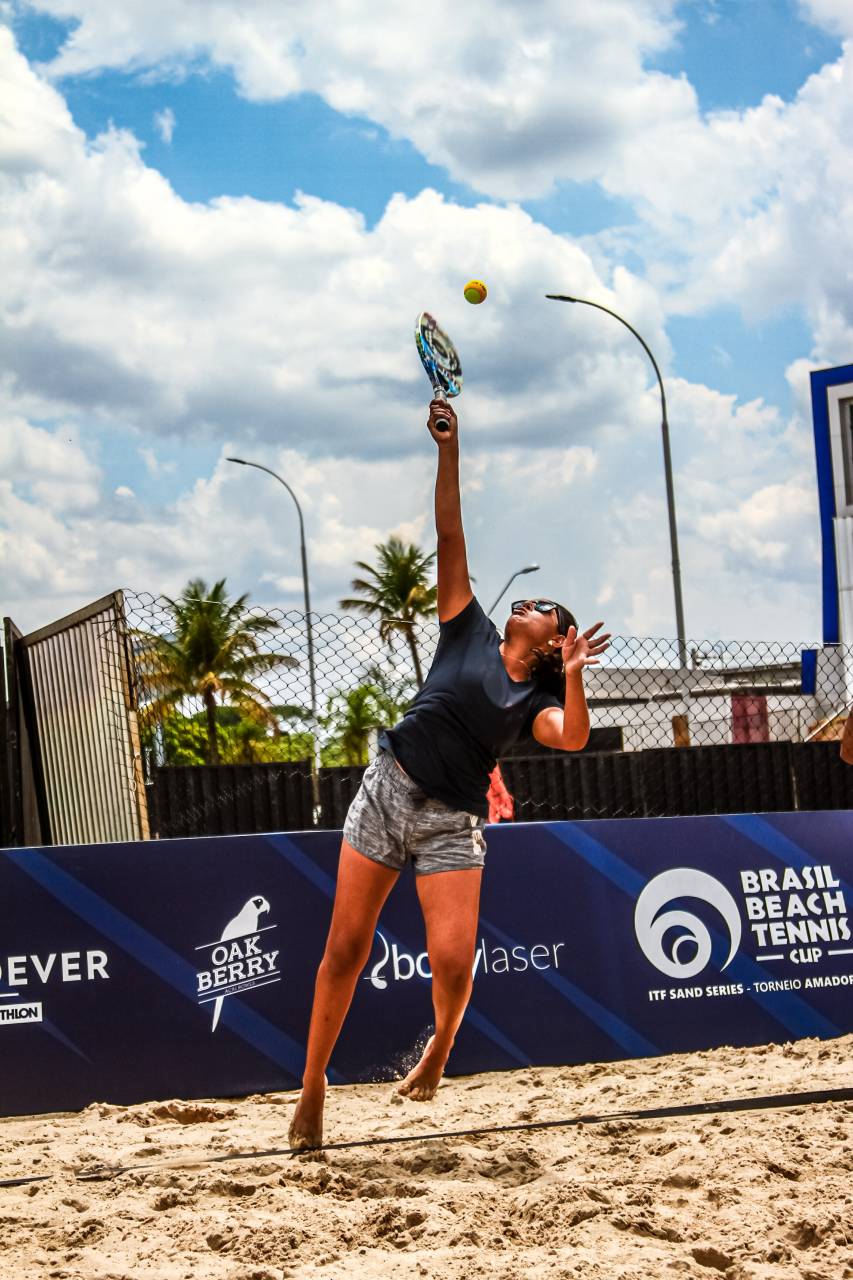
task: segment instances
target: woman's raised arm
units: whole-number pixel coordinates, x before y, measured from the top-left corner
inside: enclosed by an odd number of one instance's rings
[[[435,493],[435,514],[437,542],[438,588],[438,615],[441,622],[449,621],[464,609],[472,598],[462,517],[459,483],[459,460],[458,425],[456,413],[447,401],[433,400],[430,405],[428,428],[438,447],[438,462]]]

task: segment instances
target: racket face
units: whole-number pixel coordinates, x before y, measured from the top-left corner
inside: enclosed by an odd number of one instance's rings
[[[421,312],[417,318],[415,329],[415,340],[420,358],[433,386],[442,390],[449,397],[457,396],[461,392],[463,379],[461,365],[458,354],[452,342],[439,326],[433,316],[427,312]]]

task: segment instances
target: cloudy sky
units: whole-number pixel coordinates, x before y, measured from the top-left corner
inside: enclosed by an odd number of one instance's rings
[[[0,609],[30,630],[118,586],[174,594],[190,576],[221,577],[260,603],[300,606],[298,523],[289,496],[270,478],[226,462],[235,452],[281,471],[304,504],[314,608],[332,612],[349,587],[353,563],[393,532],[430,546],[435,448],[424,427],[428,388],[411,341],[415,313],[432,309],[460,347],[466,379],[461,401],[465,520],[478,593],[488,604],[512,571],[535,559],[543,568],[522,582],[625,635],[674,635],[657,383],[642,349],[622,326],[596,310],[544,301],[545,292],[569,292],[615,308],[643,333],[663,367],[669,405],[687,626],[693,637],[814,639],[820,635],[818,524],[807,371],[853,360],[853,5],[843,0],[434,0],[427,12],[390,0],[0,0],[0,324]],[[489,283],[488,302],[472,308],[461,291],[472,275]]]

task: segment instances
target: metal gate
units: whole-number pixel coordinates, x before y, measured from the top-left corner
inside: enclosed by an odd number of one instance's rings
[[[7,698],[4,710],[5,774],[3,788],[6,813],[4,839],[10,845],[94,843],[148,838],[149,831],[137,717],[137,697],[122,592],[116,592],[24,637],[9,619],[5,619]]]

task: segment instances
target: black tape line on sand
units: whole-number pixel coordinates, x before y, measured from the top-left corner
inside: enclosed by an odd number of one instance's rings
[[[271,1148],[213,1156],[179,1157],[174,1160],[122,1166],[102,1166],[75,1172],[77,1182],[107,1181],[126,1174],[282,1157],[291,1158],[319,1153],[495,1135],[617,1122],[634,1122],[736,1112],[791,1108],[837,1102],[853,1102],[853,1088],[837,1088],[804,1092],[711,1101],[597,1114],[581,1115],[562,1119],[525,1122],[516,1124],[369,1138],[329,1144],[312,1148]],[[57,1175],[53,1173],[0,1180],[0,1188],[16,1187],[50,1180]]]

